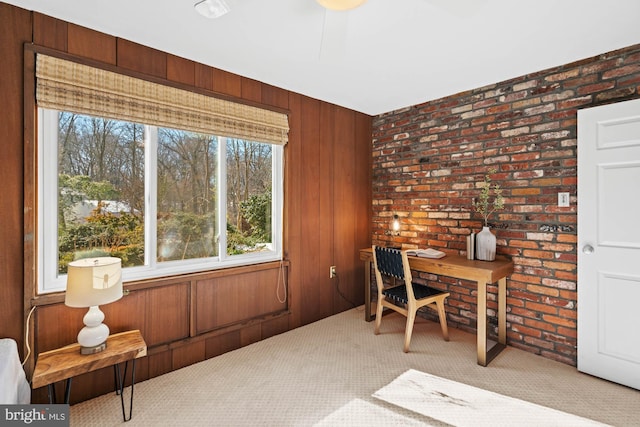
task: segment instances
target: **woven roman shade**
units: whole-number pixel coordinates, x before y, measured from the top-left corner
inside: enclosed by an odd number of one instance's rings
[[[282,145],[286,144],[288,139],[288,119],[286,114],[237,103],[183,90],[38,53],[36,68],[36,99],[39,107],[158,126]]]

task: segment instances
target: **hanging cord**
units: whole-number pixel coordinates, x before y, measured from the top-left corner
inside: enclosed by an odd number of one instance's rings
[[[31,354],[31,349],[29,345],[29,331],[30,319],[32,314],[38,306],[33,306],[28,315],[26,320],[25,333],[25,344],[27,348],[27,353],[22,364],[23,368]]]
[[[340,288],[340,283],[339,276],[336,272],[335,274],[336,282],[336,290],[338,293],[343,299],[354,307],[358,306],[357,305],[357,304],[352,301],[346,296],[343,294]]]
[[[280,260],[280,271],[278,275],[277,287],[276,292],[278,301],[283,304],[287,301],[287,288],[286,281],[284,275],[284,269],[283,260]],[[282,298],[280,296],[280,280],[282,276],[282,282],[283,286],[284,294]]]

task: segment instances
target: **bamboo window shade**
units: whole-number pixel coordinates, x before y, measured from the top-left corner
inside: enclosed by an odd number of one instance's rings
[[[38,53],[36,67],[36,99],[39,107],[128,121],[145,124],[282,145],[286,144],[288,139],[288,118],[286,114],[221,99],[168,86]]]

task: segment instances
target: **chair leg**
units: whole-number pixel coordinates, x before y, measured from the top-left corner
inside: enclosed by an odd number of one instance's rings
[[[405,330],[405,338],[403,351],[408,354],[412,333],[412,331],[416,315],[416,309],[410,309],[407,313],[407,318]]]
[[[443,336],[445,341],[449,341],[449,336],[446,318],[446,314],[444,304],[444,299],[440,299],[436,301],[436,302],[439,319]]]
[[[381,319],[382,321],[383,306],[380,302],[380,300],[378,300],[377,304],[375,322],[374,335],[378,335],[380,331]]]

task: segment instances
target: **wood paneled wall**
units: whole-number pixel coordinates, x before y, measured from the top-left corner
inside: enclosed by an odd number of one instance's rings
[[[94,61],[112,69],[187,89],[287,112],[290,124],[289,142],[285,149],[285,195],[284,264],[275,263],[125,284],[131,293],[119,301],[103,308],[112,332],[140,328],[149,346],[148,356],[141,360],[137,374],[139,380],[156,376],[323,318],[362,303],[364,272],[357,251],[371,243],[371,117],[363,114],[124,40],[0,2],[0,54],[3,58],[1,78],[3,163],[0,173],[3,191],[0,207],[0,271],[0,336],[15,338],[23,349],[26,314],[32,305],[37,306],[32,323],[35,353],[73,343],[84,311],[63,306],[61,295],[34,297],[29,290],[34,288],[35,234],[32,178],[34,149],[33,121],[29,88],[33,86],[32,75],[25,73],[24,43],[52,49],[88,61]],[[72,401],[77,402],[109,391],[112,387],[112,373],[109,369],[80,377],[74,383]],[[282,303],[274,295],[281,276],[287,286],[288,302]],[[338,277],[330,280],[328,272],[330,265],[336,265]],[[34,391],[34,401],[45,400],[44,390]]]

